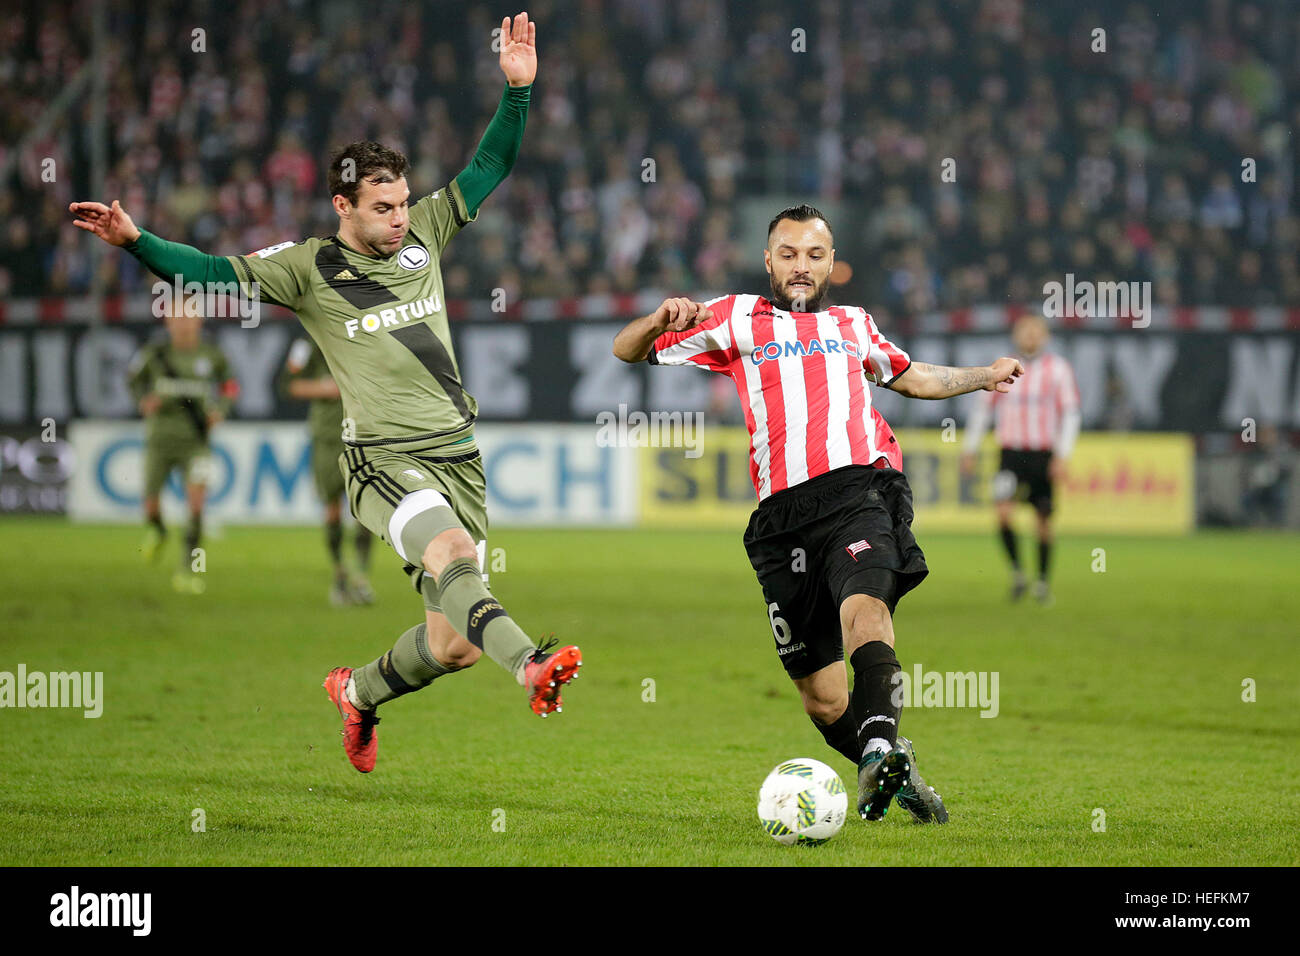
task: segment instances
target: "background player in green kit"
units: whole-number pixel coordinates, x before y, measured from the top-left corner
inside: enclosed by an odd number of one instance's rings
[[[330,593],[330,602],[336,606],[373,603],[374,596],[367,579],[372,535],[363,524],[357,523],[354,542],[358,570],[356,575],[349,574],[342,557],[342,502],[345,492],[344,475],[340,467],[340,457],[344,454],[343,429],[344,412],[340,391],[319,348],[309,339],[298,339],[290,348],[286,363],[286,391],[291,397],[309,401],[308,425],[312,444],[312,469],[315,487],[325,512],[326,539],[333,566],[333,582]]]
[[[166,317],[167,339],[148,344],[135,355],[129,367],[128,386],[147,424],[144,454],[143,500],[147,530],[142,552],[149,561],[159,555],[167,533],[161,515],[160,493],[171,470],[180,468],[190,515],[178,568],[173,577],[173,587],[180,592],[200,593],[204,590],[202,576],[193,572],[192,553],[200,544],[207,482],[211,471],[210,436],[211,427],[227,416],[238,389],[226,358],[218,347],[201,339],[201,322],[193,299],[187,305],[178,298],[170,301]]]
[[[344,401],[346,490],[354,515],[405,559],[426,606],[425,620],[402,634],[391,649],[364,667],[331,670],[324,685],[343,718],[344,749],[358,771],[374,769],[378,705],[472,664],[485,652],[527,689],[532,710],[543,716],[561,709],[560,688],[576,676],[582,660],[578,647],[536,646],[488,591],[480,566],[487,534],[484,472],[474,437],[477,404],[462,388],[449,332],[439,260],[442,249],[476,215],[483,200],[508,174],[520,147],[536,66],[536,28],[524,13],[502,21],[499,63],[509,85],[469,165],[446,185],[410,205],[406,157],[377,143],[352,143],[331,158],[327,179],[340,226],[336,235],[274,246],[246,256],[215,257],[139,230],[118,203],[72,202],[76,225],[132,253],[158,275],[205,283],[240,282],[243,292],[292,309],[323,352]]]

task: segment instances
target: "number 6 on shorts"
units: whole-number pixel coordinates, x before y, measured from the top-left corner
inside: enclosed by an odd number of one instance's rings
[[[775,640],[782,646],[787,645],[791,639],[791,635],[788,623],[778,615],[779,609],[778,604],[774,602],[768,605],[769,621]]]

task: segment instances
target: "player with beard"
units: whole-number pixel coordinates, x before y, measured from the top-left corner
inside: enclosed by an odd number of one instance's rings
[[[737,389],[751,437],[750,470],[759,501],[743,540],[764,596],[777,653],[811,718],[830,746],[858,765],[858,811],[865,820],[881,820],[894,798],[919,821],[943,823],[949,816],[938,794],[920,778],[911,742],[897,734],[901,709],[893,616],[898,600],[929,574],[924,556],[912,533],[912,495],[886,424],[872,412],[869,381],[913,398],[942,399],[977,390],[1007,392],[1023,370],[1016,358],[1002,357],[986,367],[956,368],[916,362],[882,335],[864,309],[826,303],[834,252],[830,225],[817,209],[803,205],[782,210],[770,222],[764,260],[770,279],[770,295],[732,294],[701,303],[685,298],[666,299],[655,312],[631,322],[615,337],[614,354],[623,361],[695,366],[730,376]],[[854,672],[851,690],[843,658],[847,656]]]

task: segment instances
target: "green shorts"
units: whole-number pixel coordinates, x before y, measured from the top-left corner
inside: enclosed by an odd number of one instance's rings
[[[347,446],[337,462],[346,482],[346,493],[353,514],[362,525],[386,542],[402,558],[414,586],[422,593],[427,610],[440,612],[436,581],[422,569],[422,555],[404,553],[401,531],[415,515],[431,508],[448,506],[477,546],[480,568],[485,567],[488,524],[486,505],[486,485],[482,458],[478,450],[449,455],[446,448],[423,452],[398,452],[379,447]]]
[[[311,466],[317,495],[322,504],[328,504],[338,500],[345,492],[345,481],[344,474],[340,467],[340,456],[344,450],[344,445],[341,439],[336,436],[325,439],[318,435],[312,437]]]
[[[144,497],[151,498],[159,495],[172,468],[180,468],[186,485],[206,485],[211,478],[212,462],[209,445],[198,437],[196,432],[188,434],[163,433],[147,435],[144,450]]]

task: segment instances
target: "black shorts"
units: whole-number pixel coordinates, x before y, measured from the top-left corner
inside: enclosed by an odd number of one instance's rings
[[[777,653],[792,680],[807,676],[844,657],[839,607],[848,596],[861,593],[881,599],[893,613],[899,599],[929,574],[924,557],[910,529],[913,518],[912,494],[906,478],[900,471],[856,465],[840,468],[780,492],[761,502],[751,517],[743,542],[762,589]]]
[[[999,500],[1015,498],[1026,500],[1043,516],[1051,515],[1053,509],[1053,486],[1047,469],[1053,453],[1049,450],[1023,450],[1002,448],[998,475],[994,480],[994,497]]]

